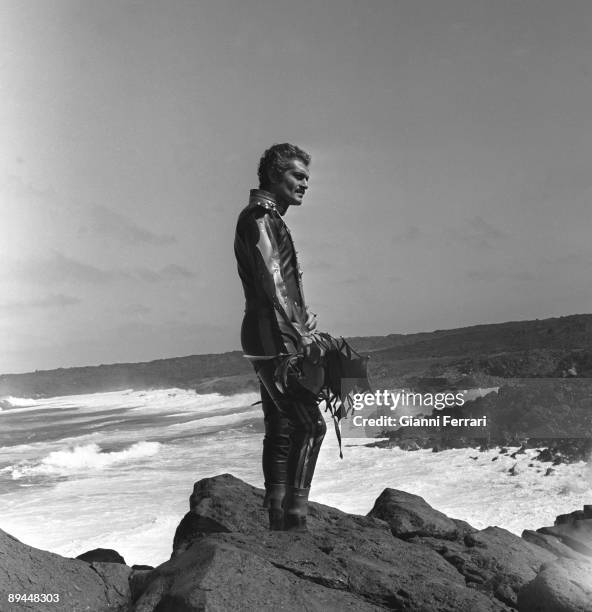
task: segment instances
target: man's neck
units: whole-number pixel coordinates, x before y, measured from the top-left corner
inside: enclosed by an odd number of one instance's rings
[[[290,205],[289,203],[285,203],[284,201],[276,197],[276,206],[278,211],[281,216],[285,215]]]

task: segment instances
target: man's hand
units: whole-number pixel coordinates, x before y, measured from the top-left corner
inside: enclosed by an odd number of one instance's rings
[[[306,311],[307,317],[305,325],[309,332],[312,333],[316,331],[317,325],[317,314],[313,313],[307,309]]]
[[[314,365],[319,365],[324,354],[324,351],[315,343],[313,342],[304,346],[304,357],[305,361],[310,361]]]

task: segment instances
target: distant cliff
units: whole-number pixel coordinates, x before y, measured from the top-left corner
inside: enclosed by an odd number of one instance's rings
[[[434,386],[493,386],[508,378],[549,377],[592,377],[592,315],[573,315],[542,320],[501,323],[422,333],[350,338],[351,343],[360,351],[371,355],[370,371],[375,387],[404,386],[423,388]],[[129,388],[141,389],[174,387],[195,389],[199,392],[217,392],[229,394],[258,388],[251,366],[238,350],[226,353],[187,356],[141,363],[116,364],[49,370],[23,374],[5,374],[0,376],[0,395],[35,396],[49,396],[96,392]]]

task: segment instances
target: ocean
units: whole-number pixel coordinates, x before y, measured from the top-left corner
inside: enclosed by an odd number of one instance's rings
[[[159,565],[170,557],[174,530],[188,509],[188,502],[195,480],[228,472],[258,487],[264,486],[261,472],[262,416],[256,393],[222,396],[217,394],[201,395],[189,390],[169,389],[144,391],[131,390],[40,399],[6,397],[0,400],[0,528],[27,544],[71,558],[96,547],[116,549],[129,564]],[[556,515],[579,509],[592,499],[592,464],[584,462],[555,466],[552,475],[544,476],[548,464],[533,461],[535,448],[513,458],[494,449],[483,452],[473,449],[459,449],[433,453],[429,450],[408,451],[365,447],[369,439],[344,439],[344,457],[341,461],[332,423],[330,421],[314,477],[311,499],[353,513],[366,514],[384,488],[391,487],[419,495],[434,507],[452,517],[462,519],[480,529],[493,524],[517,533],[553,524]],[[508,474],[513,465],[516,475]]]

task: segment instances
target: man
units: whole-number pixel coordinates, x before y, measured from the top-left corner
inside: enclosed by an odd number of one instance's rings
[[[265,426],[262,461],[271,530],[306,530],[307,502],[318,454],[327,428],[318,406],[318,389],[322,380],[322,370],[315,367],[321,356],[314,338],[317,318],[305,306],[295,248],[283,217],[291,206],[300,206],[308,187],[310,156],[294,144],[275,144],[265,152],[258,165],[259,189],[251,190],[249,202],[239,215],[235,238],[235,252],[246,301],[245,313],[241,331],[241,343],[246,356],[251,360],[259,379]]]

